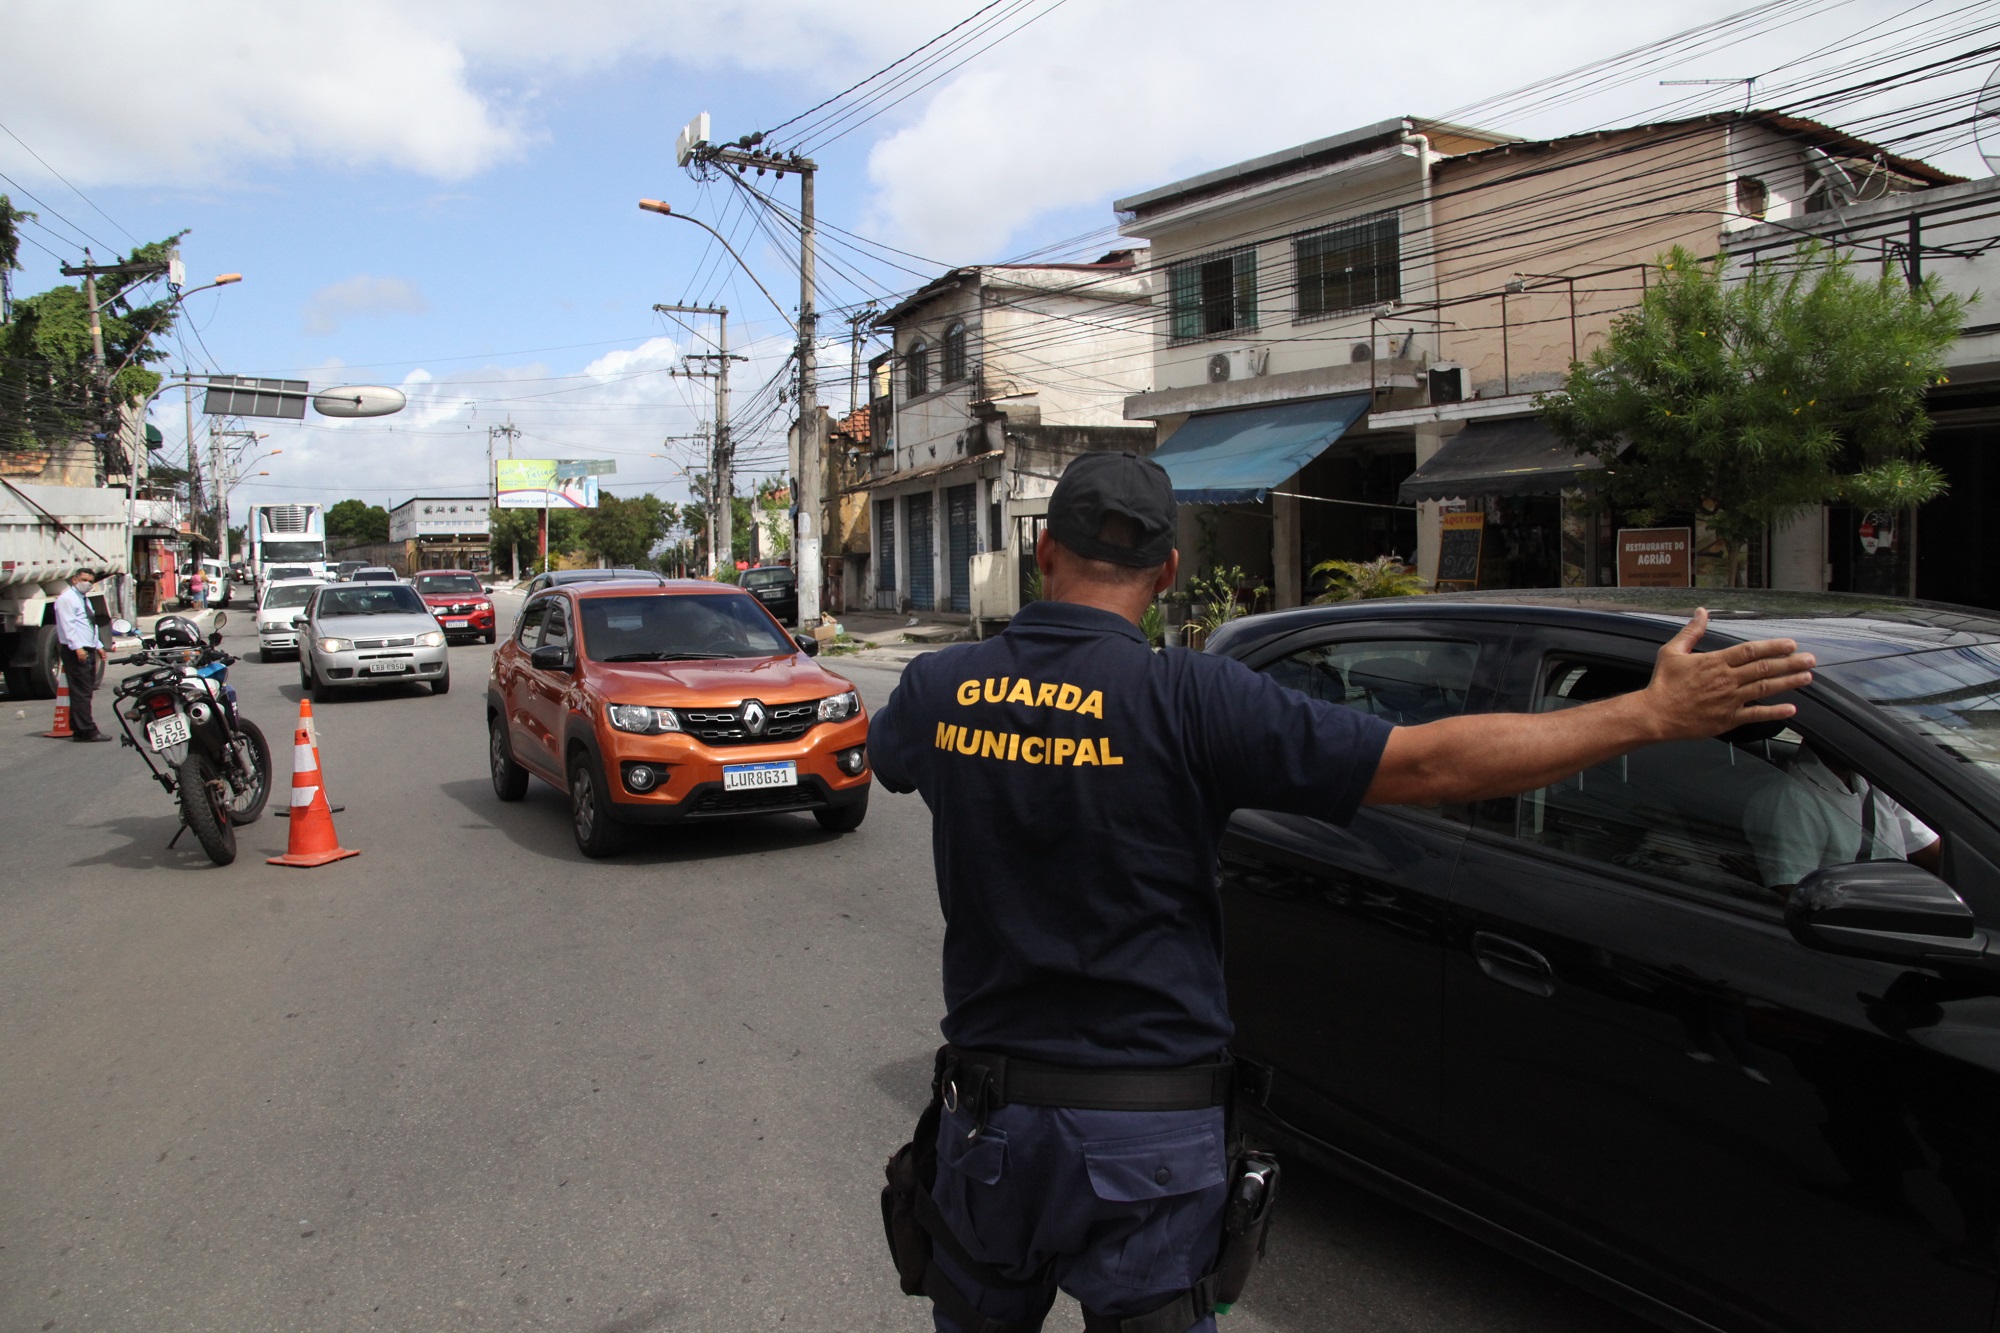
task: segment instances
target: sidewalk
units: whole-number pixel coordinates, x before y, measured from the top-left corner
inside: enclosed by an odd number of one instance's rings
[[[855,650],[836,655],[840,659],[902,664],[919,655],[972,639],[972,626],[961,621],[925,613],[908,614],[867,610],[861,610],[834,617],[845,631]]]

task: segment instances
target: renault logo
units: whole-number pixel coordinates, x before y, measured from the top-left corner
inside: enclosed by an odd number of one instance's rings
[[[754,737],[764,734],[768,720],[768,711],[760,701],[750,700],[742,706],[742,719],[747,732]]]

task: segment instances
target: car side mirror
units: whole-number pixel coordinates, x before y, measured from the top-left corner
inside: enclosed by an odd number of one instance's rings
[[[308,623],[307,618],[303,615],[296,615],[290,619],[291,626],[295,629],[300,630],[305,629]]]
[[[534,649],[530,655],[531,665],[536,669],[552,671],[565,671],[570,669],[569,651],[561,645],[546,645]]]
[[[809,657],[816,657],[820,650],[820,645],[817,639],[811,635],[799,634],[794,634],[792,638],[802,652]]]
[[[1795,889],[1786,907],[1786,925],[1797,942],[1820,952],[1921,966],[1948,964],[2000,966],[2000,958],[1989,952],[1991,941],[1961,897],[1943,881],[1917,865],[1898,860],[1860,862],[1823,868],[1807,875]]]

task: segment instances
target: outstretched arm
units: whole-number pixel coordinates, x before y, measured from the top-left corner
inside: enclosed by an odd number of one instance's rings
[[[1652,680],[1644,690],[1555,712],[1532,714],[1475,714],[1393,729],[1365,800],[1369,804],[1438,804],[1509,795],[1543,786],[1640,747],[1661,741],[1710,737],[1743,725],[1792,717],[1793,704],[1762,704],[1762,699],[1809,684],[1815,659],[1789,640],[1762,640],[1704,654],[1693,650],[1707,628],[1708,614],[1702,609],[1659,651]]]

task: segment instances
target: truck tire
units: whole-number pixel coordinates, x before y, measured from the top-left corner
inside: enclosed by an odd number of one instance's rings
[[[25,669],[26,689],[22,697],[44,700],[55,699],[57,691],[59,667],[59,646],[53,627],[41,626],[24,632],[36,635],[39,641],[32,650],[33,663]]]

